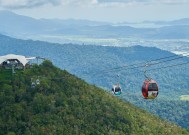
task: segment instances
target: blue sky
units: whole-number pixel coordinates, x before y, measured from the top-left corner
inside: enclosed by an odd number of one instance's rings
[[[147,20],[164,20],[162,21],[173,20],[183,18],[189,18],[189,0],[0,0],[0,10],[9,10],[22,15],[30,16],[36,18],[50,18],[71,19],[69,18],[78,19],[84,19],[100,21],[115,22],[139,22]]]

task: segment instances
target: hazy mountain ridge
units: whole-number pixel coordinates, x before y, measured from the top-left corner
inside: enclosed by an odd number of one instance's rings
[[[166,25],[188,25],[189,23],[189,18],[184,18],[180,19],[171,21],[145,21],[141,23],[153,23],[159,25],[163,25],[161,26]]]
[[[157,28],[167,26],[182,25],[188,25],[189,23],[189,18],[184,18],[180,19],[171,21],[152,21],[148,20],[140,22],[121,22],[114,25],[119,25],[124,26],[126,25],[131,26],[135,27],[134,26],[141,28],[142,27],[148,27]]]
[[[109,23],[84,20],[77,20],[69,19],[71,20],[49,19],[34,19],[30,17],[23,16],[15,14],[11,12],[5,11],[0,11],[0,33],[6,34],[15,37],[23,39],[37,39],[37,37],[41,37],[41,39],[39,40],[44,40],[46,39],[41,36],[75,36],[97,38],[130,38],[165,39],[178,39],[189,38],[189,32],[188,28],[189,24],[187,20],[188,19],[184,19],[179,21],[174,21],[177,22],[186,22],[184,23],[176,23],[173,25],[168,26],[159,28],[136,28],[128,26],[117,25]]]
[[[8,11],[0,11],[0,17],[1,25],[0,30],[3,31],[3,30],[6,31],[6,30],[11,33],[18,32],[18,34],[23,34],[25,33],[26,35],[31,33],[34,32],[40,34],[38,33],[43,33],[51,31],[53,32],[54,30],[68,27],[75,26],[79,27],[80,26],[90,26],[102,25],[109,24],[104,22],[99,22],[84,20],[78,20],[70,19],[66,20],[54,19],[36,19],[29,17],[15,14],[15,13]]]

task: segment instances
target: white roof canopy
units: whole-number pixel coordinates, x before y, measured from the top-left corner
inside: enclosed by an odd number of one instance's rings
[[[1,56],[0,57],[0,64],[1,64],[6,61],[13,59],[15,59],[19,61],[19,62],[23,64],[24,67],[29,61],[29,60],[37,58],[35,57],[26,58],[25,56],[12,54],[7,54],[9,55]]]

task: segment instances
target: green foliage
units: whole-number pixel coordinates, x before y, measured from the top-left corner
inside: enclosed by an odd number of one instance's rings
[[[139,107],[147,110],[152,113],[151,106],[156,114],[185,128],[189,128],[189,115],[188,111],[189,109],[188,102],[180,102],[180,96],[185,95],[189,95],[189,78],[188,65],[182,65],[182,66],[158,70],[153,70],[147,73],[156,80],[159,86],[159,93],[157,102],[163,106],[156,105],[156,102],[149,103],[144,100],[141,94],[141,87],[144,79],[143,68],[128,70],[125,69],[121,71],[117,70],[105,73],[101,72],[117,67],[144,62],[159,58],[173,55],[172,53],[152,47],[132,46],[134,47],[119,47],[101,46],[83,45],[65,44],[63,45],[37,41],[16,39],[4,36],[0,36],[0,47],[1,45],[0,54],[3,55],[13,53],[29,56],[40,56],[52,60],[54,64],[62,69],[65,69],[71,73],[76,75],[84,79],[89,83],[97,85],[110,90],[113,84],[120,81],[124,94],[121,98]],[[27,90],[31,93],[23,93],[24,96],[17,95],[18,102],[22,98],[28,102],[32,101],[35,91],[30,88],[31,84],[31,77],[36,79],[40,72],[48,67],[39,69],[35,65],[32,72],[25,71],[24,76],[17,77],[15,84],[19,86],[14,88],[17,92],[21,87],[23,92]],[[55,79],[49,80],[41,80],[41,87],[36,87],[37,90],[45,92],[46,94],[51,93],[56,93],[56,90],[61,89],[62,84],[54,83],[64,81],[64,79]],[[156,68],[188,62],[188,58],[183,59],[179,59],[169,62],[162,63],[148,68]],[[11,78],[11,72],[3,71],[5,73],[0,76],[0,84],[11,84],[11,80],[5,78]],[[55,77],[54,72],[49,72],[45,77]],[[188,52],[186,43],[182,49]],[[176,42],[178,47],[183,42]],[[121,76],[119,81],[116,76],[118,74]],[[63,103],[56,103],[57,107]],[[172,46],[172,41],[171,43],[166,46]],[[172,106],[171,112],[169,106]],[[30,73],[34,74],[32,77]],[[51,68],[51,64],[48,64]],[[49,88],[53,86],[53,89]],[[4,97],[8,99],[8,96]]]
[[[131,134],[135,135],[158,134],[168,134],[172,135],[189,134],[186,130],[164,121],[157,117],[155,117],[144,111],[130,104],[119,99],[107,92],[95,86],[90,85],[75,76],[70,74],[66,71],[63,71],[53,66],[50,61],[44,61],[40,66],[34,65],[32,69],[27,69],[24,71],[17,71],[17,73],[8,77],[1,77],[6,76],[9,70],[0,73],[0,101],[0,134],[14,135],[15,134],[23,134],[27,135],[34,134],[64,134],[68,135],[79,134],[107,134],[114,135]],[[40,84],[33,88],[31,86],[31,78],[36,79],[40,79]]]

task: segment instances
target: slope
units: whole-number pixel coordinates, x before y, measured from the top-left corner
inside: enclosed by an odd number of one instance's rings
[[[179,125],[185,128],[189,128],[189,122],[188,101],[180,101],[180,96],[185,95],[189,95],[189,90],[188,92],[189,84],[189,71],[188,73],[189,67],[186,65],[170,68],[158,70],[153,70],[147,73],[158,82],[160,88],[160,92],[157,99],[150,102],[146,101],[142,98],[141,91],[141,86],[144,79],[143,68],[140,69],[128,70],[125,69],[120,71],[118,70],[106,73],[106,74],[100,71],[113,68],[129,64],[139,63],[159,58],[168,56],[173,55],[172,53],[155,48],[149,47],[133,46],[135,47],[119,47],[97,46],[83,46],[71,44],[52,44],[45,42],[36,41],[28,40],[20,40],[0,35],[0,55],[5,55],[9,53],[19,54],[27,56],[39,56],[47,58],[53,61],[54,64],[60,68],[68,70],[69,72],[78,76],[84,79],[88,82],[99,86],[106,87],[108,90],[111,89],[112,84],[118,82],[116,75],[119,74],[120,76],[120,82],[123,89],[123,93],[121,98],[154,114],[166,119]],[[171,65],[188,62],[188,58],[184,59],[180,59],[164,63],[151,68],[156,68]],[[98,73],[99,75],[95,77],[94,73]]]
[[[152,47],[132,46],[134,47],[119,47],[97,46],[91,46],[68,44],[53,44],[45,42],[36,41],[28,40],[22,40],[11,38],[4,36],[0,35],[1,47],[0,54],[5,55],[8,53],[14,53],[29,56],[39,56],[47,58],[53,61],[56,65],[62,69],[66,68],[70,72],[86,80],[91,83],[108,88],[111,87],[112,83],[117,82],[117,78],[114,77],[119,73],[121,80],[120,78],[121,85],[126,83],[131,85],[132,92],[140,92],[139,90],[141,86],[144,79],[143,72],[144,68],[140,68],[131,70],[127,70],[126,68],[122,70],[116,70],[107,73],[101,72],[107,69],[111,69],[116,67],[120,67],[126,65],[144,62],[141,66],[145,64],[145,62],[150,60],[173,55],[171,52],[165,51]],[[183,66],[149,72],[150,76],[156,80],[159,84],[160,88],[164,91],[163,98],[178,99],[182,95],[189,94],[188,90],[189,86],[188,81],[189,72],[187,72],[189,66],[185,65],[187,66]],[[188,62],[189,59],[180,59],[164,63],[159,64],[152,67],[152,68],[156,68],[171,65]],[[100,74],[99,76],[94,76],[95,73]],[[140,72],[137,74],[133,73],[135,72]],[[183,81],[177,81],[181,79]]]
[[[134,134],[132,135],[141,134],[139,135],[146,134],[175,134],[189,134],[186,130],[164,121],[157,117],[153,116],[146,112],[135,107],[129,103],[126,103],[110,94],[94,86],[88,84],[82,80],[70,74],[66,71],[62,71],[52,65],[51,61],[44,61],[40,66],[35,65],[30,69],[23,71],[18,71],[13,75],[11,77],[11,71],[8,72],[7,70],[1,69],[0,75],[5,77],[0,77],[0,106],[1,104],[0,113],[0,134],[77,134],[113,134],[111,135],[120,134]],[[40,84],[33,88],[31,86],[31,80],[38,79],[40,79]]]

